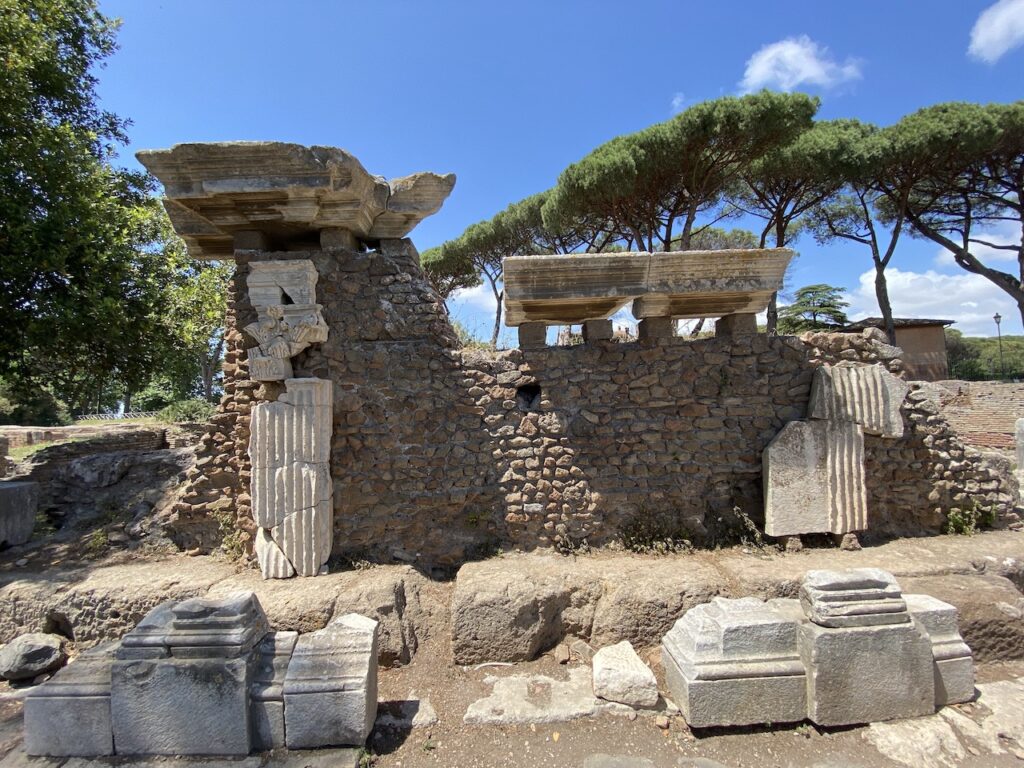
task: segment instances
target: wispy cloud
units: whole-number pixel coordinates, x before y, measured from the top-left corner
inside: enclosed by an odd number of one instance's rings
[[[1024,0],[999,0],[981,13],[972,28],[968,52],[970,56],[993,65],[1008,51],[1024,43]]]
[[[885,271],[894,315],[898,317],[910,317],[955,320],[954,328],[969,336],[990,336],[995,334],[993,315],[997,312],[1003,316],[1003,334],[1020,334],[1022,330],[1019,311],[1011,298],[1003,291],[983,277],[965,272],[957,274],[944,274],[931,270],[917,272],[890,268]],[[847,313],[853,319],[879,315],[874,286],[874,269],[861,273],[857,288],[846,296],[851,305]]]
[[[842,64],[834,59],[827,48],[804,35],[788,38],[763,46],[747,61],[743,79],[740,83],[740,91],[747,93],[766,87],[789,91],[801,86],[816,86],[822,88],[829,88],[861,78],[860,62],[848,57]]]
[[[675,115],[683,111],[686,99],[684,92],[676,92],[671,99],[671,114]]]

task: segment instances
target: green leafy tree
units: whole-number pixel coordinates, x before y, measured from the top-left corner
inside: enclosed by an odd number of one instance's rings
[[[542,192],[512,204],[489,220],[472,225],[459,237],[424,253],[422,259],[425,272],[444,299],[456,289],[474,287],[486,280],[496,300],[495,320],[490,345],[496,346],[501,324],[503,292],[503,260],[510,256],[577,252],[581,250],[594,251],[608,245],[612,239],[604,227],[595,225],[587,218],[564,218],[557,227],[547,225],[542,216],[542,209],[550,193]]]
[[[883,131],[890,153],[883,173],[879,175],[879,189],[885,194],[892,218],[903,216],[916,234],[937,243],[951,253],[959,267],[984,277],[1015,299],[1024,321],[1024,139],[1024,100],[1008,104],[947,103],[925,108],[907,116]],[[982,258],[984,250],[1002,251],[1016,261],[1016,270],[1012,272],[993,267]],[[1009,230],[1008,242],[992,239],[995,230]]]
[[[742,183],[732,201],[735,206],[763,220],[764,224],[756,247],[786,247],[795,239],[809,213],[829,200],[843,183],[842,175],[835,172],[867,130],[855,121],[836,120],[818,122],[791,142],[771,150],[741,170]],[[773,294],[769,302],[767,317],[767,332],[774,333],[777,327],[777,294]]]
[[[802,287],[795,292],[793,302],[779,310],[779,331],[785,334],[794,334],[812,330],[820,330],[838,327],[847,324],[847,317],[844,310],[850,304],[842,299],[842,294],[845,289],[824,284],[817,284]]]
[[[669,120],[609,141],[563,171],[542,212],[548,228],[559,229],[569,220],[604,221],[609,233],[630,246],[651,251],[669,249],[676,241],[686,250],[697,227],[698,217],[718,207],[725,192],[738,183],[743,169],[773,149],[786,145],[810,127],[818,101],[803,94],[784,94],[765,91],[739,98],[727,97],[697,104]]]
[[[0,336],[0,372],[15,393],[26,393],[45,385],[76,411],[103,403],[113,391],[138,390],[159,359],[163,287],[171,275],[160,254],[158,218],[146,176],[115,169],[109,164],[116,146],[124,141],[124,121],[97,107],[95,68],[114,50],[116,24],[100,14],[92,0],[0,0],[0,169],[0,321],[6,332]]]
[[[892,260],[906,224],[904,195],[898,205],[893,205],[885,186],[894,169],[895,151],[889,135],[870,126],[862,125],[857,127],[861,132],[855,140],[830,159],[830,163],[823,167],[832,178],[841,183],[837,193],[825,199],[811,212],[809,224],[819,243],[846,241],[866,247],[871,255],[875,273],[874,277],[875,295],[890,343],[895,344],[895,328],[885,272]]]

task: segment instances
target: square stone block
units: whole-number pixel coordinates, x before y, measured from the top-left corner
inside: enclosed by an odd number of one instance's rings
[[[931,646],[927,633],[922,625],[916,621],[911,623],[841,628],[827,628],[808,622],[801,625],[800,650],[807,673],[808,717],[817,724],[825,726],[851,725],[931,714],[935,711],[935,693]]]
[[[758,333],[756,314],[750,313],[738,313],[720,317],[715,324],[715,336],[729,338],[754,335]]]
[[[283,700],[275,701],[258,701],[254,699],[250,705],[253,745],[256,751],[262,752],[285,747],[285,717]]]
[[[33,690],[25,699],[24,712],[25,751],[28,755],[59,757],[88,757],[114,754],[111,722],[110,687],[113,644],[105,644],[84,652],[73,662],[56,673],[50,680]]]
[[[299,636],[284,680],[285,727],[286,743],[289,748],[317,748],[327,746],[362,746],[372,729],[376,717],[377,703],[377,666],[378,622],[353,613],[334,619],[325,629]]]
[[[252,682],[250,688],[250,710],[254,746],[257,751],[265,751],[285,746],[285,725],[283,685],[290,659],[299,634],[292,631],[269,632],[256,648],[252,672]]]
[[[973,700],[975,678],[972,652],[960,635],[958,623],[958,613],[955,607],[928,595],[910,594],[904,596],[908,610],[927,630],[931,644],[934,669],[934,677],[936,698],[935,703],[937,707]]]
[[[247,755],[252,747],[248,701],[249,681],[249,659],[187,659],[165,658],[152,660],[123,660],[113,663],[111,680],[111,717],[117,753],[129,755]]]
[[[674,700],[678,705],[688,725],[695,728],[797,722],[805,719],[807,711],[807,685],[804,675],[721,679],[715,680],[688,680],[673,660],[667,659],[664,664],[665,680]]]
[[[609,340],[613,338],[613,325],[611,319],[600,319],[596,320],[585,320],[582,327],[584,341],[588,343],[596,341]]]
[[[38,504],[38,483],[21,481],[0,481],[0,543],[15,546],[28,542],[33,532]]]
[[[798,649],[799,607],[786,600],[785,607],[753,598],[735,599],[715,598],[711,602],[691,608],[662,639],[662,660],[667,686],[691,727],[732,726],[798,721],[806,718],[806,680]]]
[[[103,696],[32,696],[26,699],[24,709],[25,753],[34,756],[67,757],[89,757],[110,755],[114,754],[111,720],[110,694]]]
[[[545,323],[535,322],[530,322],[519,325],[517,330],[519,346],[520,349],[537,349],[545,347],[547,343],[547,327]]]
[[[675,320],[671,317],[645,317],[638,322],[638,337],[639,341],[654,342],[664,339],[675,337]]]

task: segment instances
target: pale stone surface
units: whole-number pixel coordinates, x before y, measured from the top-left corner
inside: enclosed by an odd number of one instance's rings
[[[10,546],[15,546],[26,543],[30,539],[34,527],[38,503],[39,487],[37,483],[24,481],[0,481],[0,543]]]
[[[867,507],[864,480],[864,453],[863,432],[859,425],[847,422],[795,421],[786,424],[762,453],[765,505],[765,532],[770,536],[787,536],[818,532],[844,533],[868,528]]]
[[[84,652],[73,662],[55,674],[50,680],[33,690],[25,700],[24,713],[25,751],[30,755],[62,757],[110,755],[114,753],[110,709],[111,665],[113,661],[113,644],[106,644]]]
[[[247,755],[252,747],[248,702],[249,662],[244,658],[165,658],[114,661],[111,674],[111,717],[117,754],[132,755]]]
[[[331,381],[318,379],[288,379],[286,383],[286,391],[276,402],[260,403],[253,408],[249,452],[252,465],[252,503],[254,520],[263,531],[257,536],[257,554],[264,576],[277,578],[290,575],[279,557],[280,553],[299,576],[315,576],[329,557],[332,544],[332,483],[330,475],[330,444],[332,429]]]
[[[312,748],[336,745],[360,745],[364,743],[374,724],[377,706],[377,662],[378,622],[356,614],[348,614],[335,619],[322,630],[301,636],[296,644],[285,678],[283,690],[285,706],[286,739],[288,748]]]
[[[800,586],[800,603],[805,614],[810,621],[821,626],[834,628],[909,623],[911,619],[899,585],[891,573],[875,568],[861,568],[842,571],[812,570],[806,573]]]
[[[738,313],[720,317],[715,324],[715,336],[720,337],[728,337],[732,338],[753,335],[758,332],[756,314],[748,313]]]
[[[42,633],[29,633],[18,637],[5,645],[0,652],[0,677],[9,680],[23,680],[32,678],[60,667],[67,658],[64,649],[64,638],[58,635]]]
[[[1017,473],[1024,471],[1024,418],[1018,418],[1015,423],[1016,466]]]
[[[463,718],[464,723],[483,725],[507,725],[562,722],[594,715],[601,709],[602,704],[594,695],[590,670],[585,667],[569,668],[567,680],[558,680],[542,675],[516,675],[500,678],[491,677],[483,681],[493,683],[491,694],[472,703]]]
[[[268,530],[264,528],[257,528],[254,548],[263,578],[268,579],[275,578],[279,579],[291,577],[295,574],[295,570],[273,538]]]
[[[898,378],[881,365],[864,365],[849,363],[841,363],[835,366],[820,366],[815,371],[808,410],[810,419],[848,421],[862,425],[864,433],[890,438],[899,438],[903,436],[904,428],[901,406],[910,390],[909,384]]]
[[[810,571],[801,585],[801,605],[809,620],[800,627],[800,651],[807,675],[808,717],[819,725],[832,726],[847,725],[929,714],[935,710],[935,688],[931,642],[923,623],[911,619],[893,575],[879,569],[865,568],[842,572]]]
[[[350,231],[360,239],[403,238],[424,218],[438,211],[454,186],[456,176],[421,173],[388,181],[368,173],[355,157],[342,149],[275,142],[182,143],[169,149],[137,152],[138,160],[163,183],[166,195],[165,206],[177,233],[183,238],[194,258],[221,258],[233,255],[233,232],[252,230],[262,231],[275,241],[301,239],[306,232],[337,228]]]
[[[554,324],[577,324],[588,320],[608,318],[632,300],[635,318],[658,317],[694,318],[722,316],[737,313],[755,314],[765,309],[772,293],[781,288],[783,273],[794,253],[786,248],[655,253],[576,254],[570,255],[508,257],[504,261],[506,325],[517,326],[524,322],[539,321]]]
[[[971,650],[964,642],[959,630],[956,607],[928,595],[909,594],[904,596],[908,613],[923,625],[929,636],[934,664],[935,703],[937,707],[970,701],[974,696],[974,668]]]
[[[614,645],[605,647],[597,651],[592,660],[594,694],[600,698],[634,707],[654,707],[658,700],[657,682],[653,673],[641,659],[628,641],[623,641]]]
[[[798,648],[799,614],[790,607],[786,610],[753,598],[731,599],[716,598],[710,603],[695,607],[684,615],[662,640],[662,662],[671,695],[691,727],[731,726],[802,720],[806,715],[806,679]]]
[[[285,728],[283,686],[289,662],[298,638],[298,633],[293,631],[269,632],[256,648],[253,663],[252,680],[249,691],[251,723],[254,748],[260,752],[285,746]]]

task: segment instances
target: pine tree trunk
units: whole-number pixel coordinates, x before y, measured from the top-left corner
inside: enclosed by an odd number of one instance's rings
[[[884,266],[876,262],[875,267],[875,284],[876,296],[884,323],[887,336],[891,345],[896,346],[895,329],[884,270]]]

